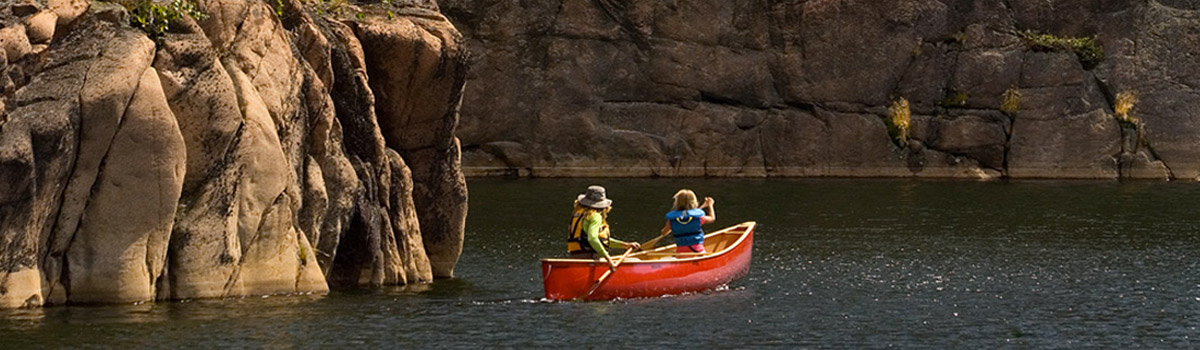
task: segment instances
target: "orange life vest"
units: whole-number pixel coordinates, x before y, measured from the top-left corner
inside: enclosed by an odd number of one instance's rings
[[[585,231],[584,221],[596,210],[580,206],[578,206],[574,209],[570,229],[570,234],[568,238],[567,245],[568,253],[587,252],[595,252],[587,241],[587,235]],[[602,245],[607,246],[609,237],[609,229],[607,223],[602,221],[598,235]]]

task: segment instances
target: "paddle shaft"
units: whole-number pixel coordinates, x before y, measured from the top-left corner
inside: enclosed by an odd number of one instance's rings
[[[662,239],[669,235],[672,232],[668,231],[653,239],[641,244],[640,250],[647,250],[652,248]]]
[[[618,258],[614,266],[607,271],[602,275],[588,292],[582,298],[588,297],[594,293],[598,288],[616,269],[625,260],[628,255],[633,252],[634,248],[629,248],[622,256]]]

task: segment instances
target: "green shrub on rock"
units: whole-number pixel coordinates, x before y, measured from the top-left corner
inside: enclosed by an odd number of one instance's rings
[[[1130,113],[1137,101],[1137,97],[1136,93],[1128,91],[1117,93],[1113,103],[1114,113],[1120,122],[1135,126],[1140,126],[1142,121],[1138,118],[1133,116]]]
[[[1001,106],[1001,111],[1011,116],[1015,115],[1019,109],[1021,94],[1017,88],[1013,87],[1006,90],[1003,95],[1003,100]]]
[[[1020,36],[1032,50],[1039,51],[1052,51],[1058,49],[1073,51],[1085,69],[1091,69],[1103,61],[1105,54],[1096,36],[1090,37],[1060,37],[1049,34],[1037,33],[1030,31],[1022,31]]]
[[[900,98],[889,105],[889,116],[886,121],[889,133],[898,144],[902,146],[907,145],[911,126],[911,112],[908,99]]]
[[[181,21],[186,15],[198,21],[207,18],[206,14],[198,10],[193,2],[189,0],[173,0],[169,2],[162,2],[150,0],[116,0],[117,3],[125,7],[129,12],[131,25],[144,31],[153,39],[158,39],[169,29],[172,24]]]
[[[328,14],[338,16],[343,15],[354,6],[349,0],[312,0],[311,3],[316,10],[318,14]]]

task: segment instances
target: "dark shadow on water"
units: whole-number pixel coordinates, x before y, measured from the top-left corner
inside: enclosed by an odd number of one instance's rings
[[[402,287],[397,289],[414,294],[419,294],[426,297],[439,298],[450,298],[461,297],[479,293],[482,290],[469,280],[460,278],[451,278],[447,279],[437,280],[432,283]]]
[[[340,288],[329,291],[329,296],[337,298],[346,297],[391,296],[402,296],[419,297],[435,299],[454,299],[484,292],[468,280],[458,278],[440,279],[430,283],[419,283],[396,286]]]

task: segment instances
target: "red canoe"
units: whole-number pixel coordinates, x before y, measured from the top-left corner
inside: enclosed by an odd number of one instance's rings
[[[713,289],[745,276],[749,269],[753,242],[753,231],[756,223],[751,221],[706,234],[704,244],[707,253],[675,253],[676,246],[672,245],[630,254],[614,273],[602,282],[590,296],[585,295],[608,269],[608,265],[601,260],[569,259],[542,259],[542,274],[546,298],[552,300],[578,299],[582,297],[586,300],[604,300],[618,298],[652,297]]]

